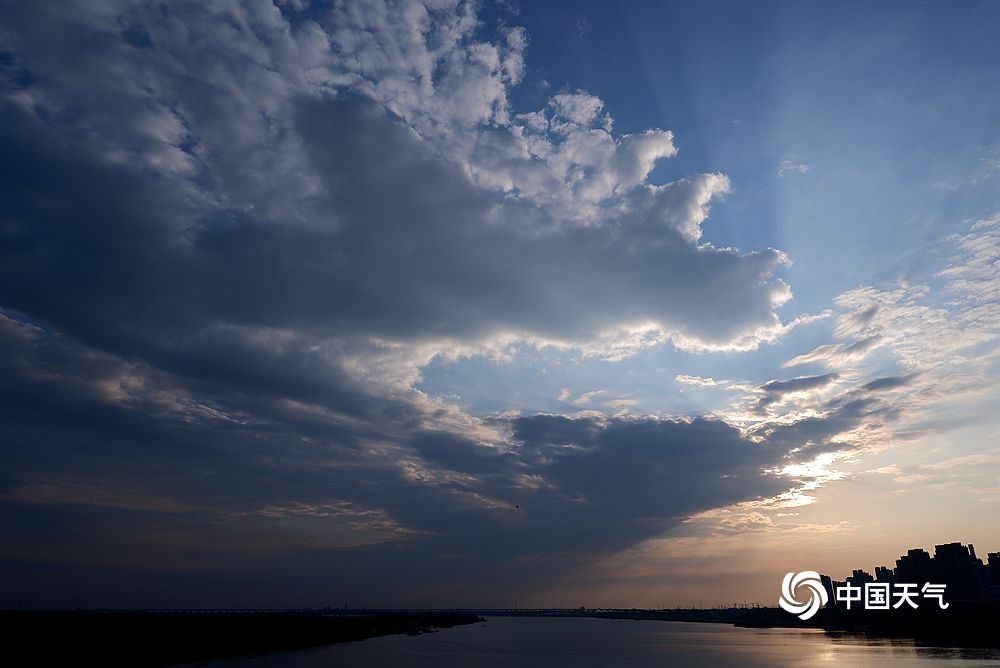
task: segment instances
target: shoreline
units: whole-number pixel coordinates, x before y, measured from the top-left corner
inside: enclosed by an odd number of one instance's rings
[[[393,634],[416,635],[480,621],[480,616],[462,613],[430,612],[410,614],[342,614],[325,611],[268,612],[120,611],[0,611],[0,620],[9,643],[19,656],[33,657],[32,663],[42,665],[60,662],[78,663],[84,660],[93,660],[104,666],[141,666],[156,667],[296,650]]]
[[[743,628],[777,628],[822,631],[826,633],[912,640],[915,644],[973,649],[1000,649],[1000,602],[954,602],[950,611],[929,611],[919,614],[896,611],[882,613],[860,610],[823,609],[809,621],[802,621],[778,608],[762,607],[704,609],[568,609],[366,610],[362,609],[248,610],[152,610],[0,611],[0,623],[14,648],[22,655],[34,657],[34,663],[77,663],[87,658],[108,666],[166,666],[291,651],[394,634],[416,635],[476,623],[490,617],[533,617],[592,618],[722,624]]]

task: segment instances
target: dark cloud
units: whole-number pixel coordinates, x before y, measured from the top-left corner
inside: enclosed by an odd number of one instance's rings
[[[879,312],[880,308],[879,304],[874,304],[852,315],[848,320],[853,326],[860,329],[871,322]],[[868,337],[869,339],[874,337]]]
[[[808,434],[774,433],[775,444],[761,446],[721,420],[570,418],[546,415],[480,420],[411,388],[421,362],[455,344],[473,347],[510,335],[587,344],[611,329],[654,323],[688,342],[726,347],[779,327],[774,309],[788,294],[774,274],[784,256],[774,248],[745,253],[695,243],[708,201],[724,177],[698,174],[657,189],[641,183],[643,151],[667,155],[668,133],[622,143],[615,188],[636,188],[592,204],[601,214],[588,226],[562,220],[559,205],[481,186],[463,153],[429,131],[431,124],[365,87],[314,83],[309,20],[287,27],[280,12],[220,8],[214,4],[112,6],[4,5],[0,139],[0,514],[5,598],[23,605],[292,605],[372,597],[375,604],[419,604],[426,591],[447,592],[453,605],[478,586],[488,596],[555,577],[580,561],[655,537],[693,513],[782,491],[788,484],[762,473]],[[481,135],[509,148],[516,134],[494,113]],[[770,384],[769,395],[820,386],[833,376]],[[515,78],[509,74],[461,79],[469,90]],[[460,122],[448,116],[441,124],[450,133]]]
[[[761,494],[774,483],[760,474],[769,457],[761,448],[743,438],[738,430],[724,422],[700,418],[689,421],[646,419],[570,419],[559,416],[540,415],[515,419],[514,438],[521,442],[524,453],[566,497],[586,502],[587,512],[597,516],[616,515],[625,506],[636,519],[676,520],[712,506],[722,498],[726,504]]]
[[[758,409],[763,410],[769,405],[778,401],[785,395],[790,393],[807,391],[826,386],[839,377],[837,373],[829,373],[815,376],[808,376],[782,381],[771,381],[764,384],[759,388],[766,393],[758,402]]]
[[[910,385],[917,376],[908,374],[907,376],[892,376],[875,379],[863,385],[861,389],[865,391],[873,391],[900,388]]]
[[[494,422],[512,435],[509,443],[489,444],[449,431],[423,429],[403,413],[385,420],[385,400],[360,394],[350,403],[335,406],[338,416],[290,408],[277,398],[249,397],[199,380],[139,367],[5,318],[3,401],[4,458],[18,473],[9,477],[1,502],[9,541],[1,557],[33,586],[71,555],[72,570],[88,574],[58,595],[59,577],[36,600],[140,604],[117,586],[102,594],[114,569],[123,569],[125,582],[142,574],[168,582],[220,578],[193,596],[213,605],[224,600],[222,590],[261,576],[260,569],[280,564],[262,587],[274,604],[291,604],[276,583],[298,593],[324,560],[332,570],[319,579],[323,600],[348,595],[352,601],[374,596],[383,605],[402,599],[417,605],[420,592],[461,584],[495,598],[507,586],[552,583],[573,565],[661,534],[689,515],[724,504],[781,492],[788,483],[761,473],[761,468],[781,460],[779,454],[744,439],[736,429],[719,420],[603,419],[538,415]],[[417,584],[391,597],[380,569],[390,569]],[[179,594],[161,591],[153,599],[172,603]],[[27,591],[11,584],[9,595],[25,597]],[[490,586],[479,581],[490,572]]]
[[[613,326],[653,320],[692,338],[720,344],[772,323],[769,277],[780,257],[775,250],[744,255],[708,248],[694,249],[665,230],[658,246],[633,247],[627,230],[580,229],[539,235],[519,229],[516,222],[489,222],[495,203],[430,155],[400,124],[361,101],[303,103],[300,127],[309,140],[308,152],[327,189],[323,216],[306,226],[285,225],[247,213],[209,214],[182,225],[188,213],[177,194],[163,191],[160,182],[91,159],[81,151],[53,144],[43,127],[10,113],[4,120],[7,167],[3,176],[6,217],[2,240],[5,260],[0,279],[5,306],[45,320],[87,341],[144,355],[185,355],[241,333],[224,327],[287,328],[312,337],[383,337],[404,341],[447,338],[484,339],[499,331],[583,341]]]
[[[873,348],[881,342],[883,338],[881,335],[873,335],[855,342],[843,348],[842,353],[849,356],[862,354]]]
[[[882,395],[884,391],[906,386],[913,377],[886,377],[840,392],[824,401],[812,404],[812,415],[782,423],[763,422],[752,430],[753,437],[758,438],[770,449],[795,462],[806,462],[823,453],[854,450],[865,447],[866,441],[850,434],[860,429],[872,432],[899,418],[902,409]],[[823,376],[802,378],[806,387],[823,386],[837,374],[828,374]]]
[[[808,390],[823,386],[834,380],[839,376],[835,373],[822,374],[824,375],[801,377],[784,381],[771,381],[761,386],[761,389],[770,394],[779,396],[787,393]]]

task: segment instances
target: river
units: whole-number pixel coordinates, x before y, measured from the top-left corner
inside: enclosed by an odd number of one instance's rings
[[[676,666],[793,667],[833,666],[916,667],[945,666],[969,668],[976,666],[1000,666],[1000,650],[966,649],[917,646],[910,640],[866,638],[858,635],[828,634],[818,630],[738,628],[723,624],[572,618],[498,617],[480,623],[417,636],[396,635],[264,656],[222,660],[198,665],[216,668],[268,668],[287,667],[320,668],[423,668],[443,666],[506,667],[543,666],[549,668],[615,666]]]

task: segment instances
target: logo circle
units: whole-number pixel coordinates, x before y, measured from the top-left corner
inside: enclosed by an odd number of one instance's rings
[[[807,620],[814,616],[821,606],[826,605],[828,601],[828,594],[822,584],[819,574],[814,571],[804,571],[797,574],[790,572],[785,575],[782,584],[781,596],[779,600],[780,607],[786,611],[796,615],[803,620]],[[801,587],[808,591],[809,598],[807,602],[801,602],[795,597]]]

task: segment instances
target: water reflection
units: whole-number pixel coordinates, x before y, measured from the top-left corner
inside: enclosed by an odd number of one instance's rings
[[[465,665],[492,668],[522,666],[581,667],[617,665],[644,666],[684,665],[694,668],[725,665],[747,668],[793,667],[800,668],[841,665],[902,668],[940,666],[969,668],[1000,665],[1000,651],[917,646],[912,640],[844,634],[829,634],[819,630],[747,629],[718,624],[572,618],[491,618],[485,622],[417,637],[391,636],[283,654],[210,663],[215,668],[273,668],[296,665],[305,668],[422,668],[445,665]]]

